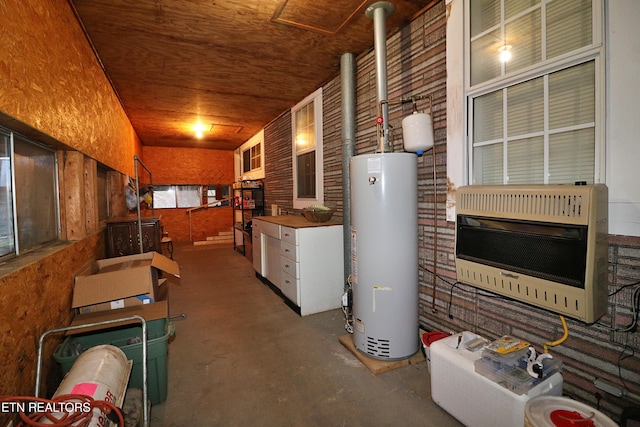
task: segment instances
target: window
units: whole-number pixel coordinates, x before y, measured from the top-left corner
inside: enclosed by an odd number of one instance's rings
[[[264,130],[261,130],[240,146],[234,153],[234,169],[235,175],[238,180],[247,180],[264,179]]]
[[[154,208],[160,209],[167,208],[188,208],[200,206],[202,201],[202,187],[199,185],[154,185],[153,196],[153,202]]]
[[[467,0],[468,47],[467,96],[469,113],[470,175],[472,184],[499,184],[572,183],[580,180],[589,183],[604,181],[598,165],[605,163],[598,156],[604,141],[599,136],[604,125],[600,106],[603,99],[603,56],[599,23],[602,19],[601,2],[580,0]]]
[[[44,244],[58,239],[59,221],[57,193],[57,165],[55,151],[51,150],[7,129],[0,128],[0,256],[18,255]]]
[[[300,209],[313,204],[320,204],[324,203],[323,184],[322,103],[322,89],[319,89],[292,109],[293,171],[294,193],[293,208]]]
[[[229,199],[231,196],[231,187],[228,185],[207,185],[206,188],[206,196],[204,202],[206,204],[209,206],[232,206]]]
[[[251,172],[261,168],[261,144],[258,143],[243,151],[242,157],[243,169],[243,173]]]

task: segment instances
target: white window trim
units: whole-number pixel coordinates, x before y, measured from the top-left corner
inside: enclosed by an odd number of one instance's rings
[[[466,36],[464,29],[464,0],[446,0],[446,6],[449,13],[446,31],[446,50],[447,76],[446,80],[447,100],[446,110],[447,118],[447,174],[451,190],[447,192],[446,215],[447,221],[455,222],[456,216],[456,188],[466,185],[469,180],[468,173],[468,160],[466,146],[466,134],[467,112],[465,106],[464,81],[465,71],[464,43]]]
[[[293,181],[293,209],[302,209],[311,205],[318,204],[324,204],[324,181],[323,172],[324,168],[323,161],[323,119],[322,96],[322,88],[319,88],[291,109],[292,131],[292,159]],[[315,139],[316,143],[315,151],[316,169],[316,196],[314,199],[306,198],[297,198],[297,174],[295,126],[295,112],[314,100]]]
[[[235,175],[238,180],[250,180],[265,179],[265,162],[264,139],[264,130],[261,130],[238,148],[234,153],[235,161]],[[243,153],[247,150],[259,144],[260,146],[260,167],[245,173],[243,171]]]

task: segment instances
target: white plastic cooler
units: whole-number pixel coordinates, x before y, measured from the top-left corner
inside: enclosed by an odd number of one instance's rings
[[[466,331],[437,341],[430,345],[432,399],[442,408],[468,427],[512,427],[524,425],[525,406],[528,400],[540,395],[560,396],[562,393],[563,379],[560,373],[556,373],[533,387],[526,393],[518,395],[485,377],[475,372],[474,361],[481,358],[482,350],[470,351],[465,348],[465,344],[481,337],[471,332]]]

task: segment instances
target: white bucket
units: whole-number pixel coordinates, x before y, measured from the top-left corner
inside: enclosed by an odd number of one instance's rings
[[[422,344],[424,351],[429,373],[431,373],[430,360],[430,346],[433,342],[447,337],[451,335],[445,332],[423,332],[421,338]]]
[[[584,404],[568,398],[553,396],[542,395],[528,400],[525,406],[525,412],[524,427],[556,427],[564,424],[556,424],[552,420],[564,417],[565,421],[570,415],[573,421],[578,420],[585,420],[584,425],[593,425],[596,427],[618,427],[618,424],[602,413]],[[568,420],[566,425],[573,425]],[[587,422],[587,420],[593,421],[593,424]]]

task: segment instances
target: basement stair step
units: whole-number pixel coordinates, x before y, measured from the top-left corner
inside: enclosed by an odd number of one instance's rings
[[[198,245],[233,244],[233,231],[222,231],[216,236],[209,236],[204,240],[198,241],[194,241],[193,244]]]

